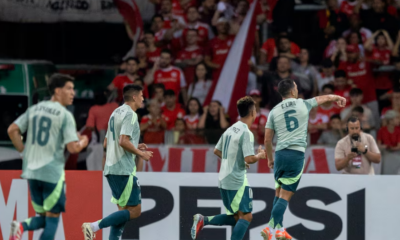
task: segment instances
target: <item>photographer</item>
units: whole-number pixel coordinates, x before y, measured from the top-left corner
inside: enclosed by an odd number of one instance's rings
[[[363,174],[374,175],[374,170],[371,163],[380,163],[381,159],[381,154],[375,141],[373,137],[369,134],[362,132],[362,127],[360,122],[358,118],[354,117],[350,117],[347,122],[348,135],[339,141],[336,146],[335,151],[335,163],[337,170],[341,170],[345,173],[350,174]]]

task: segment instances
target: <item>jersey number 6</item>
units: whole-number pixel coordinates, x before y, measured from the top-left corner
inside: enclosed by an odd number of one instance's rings
[[[291,132],[298,128],[299,126],[299,124],[297,118],[292,116],[292,117],[289,115],[297,113],[296,112],[295,110],[291,110],[286,112],[285,111],[284,117],[285,115],[286,127],[289,132]],[[294,126],[292,128],[292,121]]]

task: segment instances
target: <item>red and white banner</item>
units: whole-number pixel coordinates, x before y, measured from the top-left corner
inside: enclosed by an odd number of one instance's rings
[[[214,146],[166,146],[164,145],[160,146],[150,146],[150,151],[153,151],[153,157],[150,162],[145,162],[143,171],[156,172],[162,171],[165,172],[219,172],[220,160],[213,154]],[[338,173],[335,167],[334,152],[334,148],[316,146],[307,148],[305,155],[305,162],[304,173]],[[250,166],[249,173],[269,173],[273,171],[268,168],[267,159],[262,159],[257,163]]]
[[[128,24],[132,32],[135,36],[135,42],[138,40],[143,31],[143,23],[140,11],[135,1],[136,0],[114,0],[114,3],[117,7],[120,13]]]
[[[251,4],[247,14],[236,37],[230,50],[217,83],[214,83],[206,99],[206,103],[208,103],[212,100],[217,100],[221,102],[223,106],[227,111],[232,120],[238,116],[236,102],[240,98],[245,96],[248,79],[249,69],[248,60],[249,62],[252,52],[256,29],[256,18],[255,9],[258,3],[258,0],[254,0]]]

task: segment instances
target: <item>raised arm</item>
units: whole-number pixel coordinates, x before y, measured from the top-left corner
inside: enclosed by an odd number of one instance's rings
[[[399,30],[397,37],[396,42],[392,50],[392,56],[397,57],[399,56],[399,52],[397,51],[399,51],[400,43],[400,32]]]
[[[386,40],[388,46],[387,46],[389,50],[392,50],[394,46],[393,42],[391,38],[386,30],[382,30],[382,32]]]
[[[377,31],[373,33],[373,35],[369,38],[367,40],[364,44],[364,46],[365,50],[370,51],[372,51],[374,41],[376,37],[381,31],[382,30],[377,30]]]
[[[339,107],[345,107],[346,105],[346,99],[340,96],[336,95],[331,95],[332,94],[328,95],[320,96],[315,97],[316,100],[318,105],[321,105],[328,102],[335,102],[337,103]]]

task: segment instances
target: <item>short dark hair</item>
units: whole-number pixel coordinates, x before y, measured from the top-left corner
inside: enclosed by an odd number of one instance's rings
[[[163,89],[161,90],[165,91],[165,87],[164,84],[160,83],[156,84],[153,84],[153,90],[154,90],[158,88]]]
[[[343,70],[336,70],[334,74],[335,79],[336,78],[340,78],[341,77],[346,78],[346,72]]]
[[[160,55],[163,53],[167,53],[168,54],[172,57],[172,51],[169,49],[165,49],[167,48],[163,49],[162,48]]]
[[[357,112],[363,114],[364,112],[364,111],[363,107],[359,106],[355,107],[352,109],[352,112]]]
[[[349,96],[354,96],[363,95],[363,91],[361,89],[357,88],[352,88],[354,89],[351,89],[349,94],[351,95]]]
[[[157,18],[161,18],[162,21],[164,21],[164,17],[160,14],[157,14],[152,17],[152,22]]]
[[[164,96],[164,97],[169,96],[176,96],[175,91],[170,89],[166,90],[165,89]]]
[[[244,96],[246,97],[243,97],[237,101],[237,107],[239,114],[241,118],[248,116],[250,112],[253,108],[255,105],[255,103],[253,99],[249,96]]]
[[[48,83],[48,90],[49,90],[51,95],[54,95],[56,87],[57,88],[63,88],[67,82],[74,82],[74,78],[72,76],[64,74],[59,73],[55,73],[49,78]]]
[[[190,113],[189,108],[189,104],[191,101],[195,101],[198,105],[199,106],[198,113],[200,117],[203,114],[203,110],[202,105],[199,100],[198,98],[192,97],[187,101],[186,112],[189,116]]]
[[[195,33],[198,34],[198,30],[193,28],[188,28],[187,30],[187,34],[189,31],[197,32]]]
[[[144,81],[143,78],[139,77],[135,79],[134,82],[139,81],[144,85]]]
[[[325,68],[331,68],[333,65],[333,63],[331,59],[327,58],[325,58],[322,62],[322,67]]]
[[[125,63],[128,63],[130,61],[135,61],[137,65],[138,64],[140,63],[138,58],[133,57],[129,57],[125,59]]]
[[[347,127],[349,122],[350,122],[354,123],[358,121],[360,122],[360,126],[361,125],[361,121],[356,117],[354,116],[350,116],[352,117],[349,117],[346,124]]]
[[[295,87],[293,79],[283,79],[285,80],[280,81],[278,85],[278,91],[282,98],[283,97],[287,97],[289,95],[291,90]]]
[[[146,34],[150,34],[154,36],[155,36],[155,33],[154,32],[150,30],[146,30],[144,33],[146,36]]]
[[[127,102],[132,100],[132,96],[139,93],[139,92],[143,90],[143,88],[141,86],[133,84],[128,84],[130,85],[126,85],[123,89],[123,100]]]
[[[325,91],[323,90],[327,88],[332,90],[333,93],[334,89],[334,85],[330,84],[327,84],[323,85],[321,90],[323,91]]]
[[[278,37],[278,39],[277,43],[279,44],[279,42],[283,39],[288,39],[286,40],[290,41],[290,38],[286,35],[282,35]]]
[[[330,117],[330,121],[334,120],[332,119],[337,119],[341,120],[341,118],[339,114],[334,114]]]

